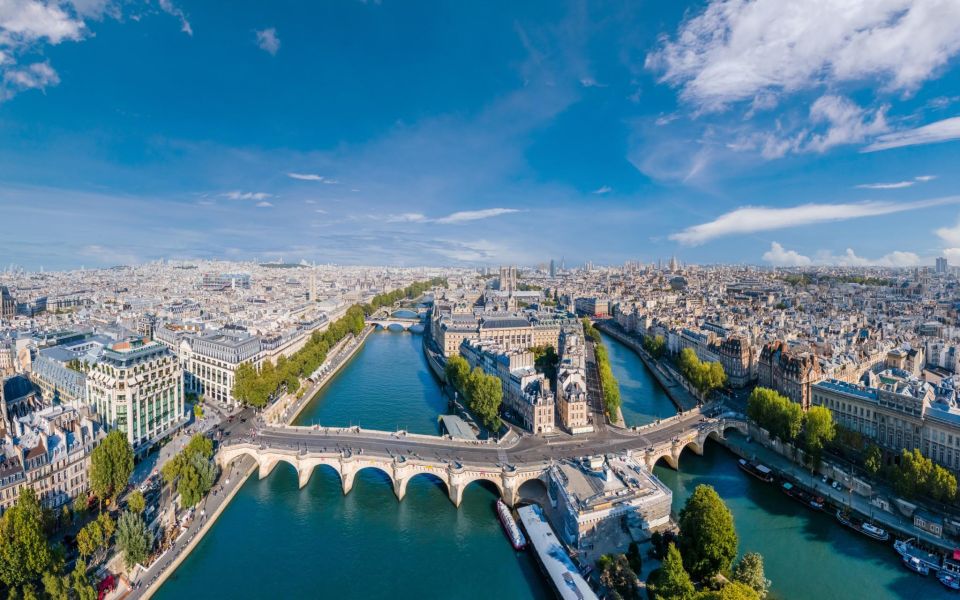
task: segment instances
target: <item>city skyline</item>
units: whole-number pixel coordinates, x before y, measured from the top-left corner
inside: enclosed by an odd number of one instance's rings
[[[698,2],[624,7],[615,4],[455,5],[345,2],[312,6],[236,4],[230,9],[191,2],[134,3],[18,0],[0,5],[0,211],[4,225],[0,254],[28,269],[90,268],[165,258],[310,261],[347,264],[452,265],[534,264],[565,256],[568,265],[677,257],[684,262],[803,266],[932,266],[937,256],[960,262],[960,197],[953,192],[958,180],[960,6],[931,1],[851,2],[845,11],[811,2]]]

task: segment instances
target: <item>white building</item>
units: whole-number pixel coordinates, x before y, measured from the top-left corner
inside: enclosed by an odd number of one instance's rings
[[[170,433],[183,423],[184,415],[184,396],[183,375],[176,356],[160,343],[135,338],[105,347],[100,361],[92,366],[87,374],[87,400],[96,412],[101,423],[125,432],[130,443],[138,450],[146,448]]]

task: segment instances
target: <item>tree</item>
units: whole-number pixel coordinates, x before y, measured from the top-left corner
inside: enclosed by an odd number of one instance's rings
[[[871,476],[877,476],[881,469],[882,465],[882,452],[877,445],[871,444],[864,453],[864,467]]]
[[[126,510],[121,516],[118,522],[117,533],[117,547],[123,554],[125,566],[129,569],[139,563],[145,562],[153,545],[153,537],[141,515]]]
[[[933,465],[927,484],[926,489],[928,495],[935,500],[942,502],[952,501],[956,497],[957,491],[957,481],[954,475],[949,471],[939,465]]]
[[[625,599],[640,599],[639,581],[627,558],[623,553],[615,555],[603,555],[598,563],[600,571],[600,582],[609,590],[614,591]]]
[[[146,504],[145,498],[140,490],[135,490],[128,496],[127,503],[128,509],[135,513],[140,514],[145,510]]]
[[[445,377],[448,383],[463,394],[465,393],[465,386],[470,374],[470,370],[468,362],[462,356],[456,355],[450,357],[447,361],[445,368]]]
[[[768,430],[772,436],[787,442],[792,442],[800,432],[803,424],[803,412],[801,407],[773,390],[758,387],[753,390],[748,400],[747,409],[747,417],[761,427]]]
[[[480,419],[486,427],[492,431],[497,431],[500,427],[499,411],[502,400],[502,385],[498,377],[485,374],[480,367],[476,367],[470,374],[467,381],[466,390],[470,408]]]
[[[692,600],[695,596],[695,590],[689,575],[684,568],[681,553],[674,544],[669,544],[660,568],[653,580],[652,593],[653,598],[664,600]]]
[[[915,497],[925,489],[933,466],[931,461],[923,457],[919,449],[915,448],[911,451],[903,448],[899,468],[892,471],[892,480],[895,491],[900,495],[909,498]]]
[[[82,560],[78,560],[70,576],[70,587],[74,593],[75,600],[95,600],[97,597],[97,593],[88,576],[86,565]]]
[[[635,541],[631,541],[628,547],[628,550],[626,554],[628,560],[630,564],[631,569],[639,576],[642,570],[642,556],[639,549],[639,545]]]
[[[763,557],[758,553],[751,552],[745,554],[735,566],[733,570],[733,580],[741,583],[747,586],[755,592],[757,596],[761,600],[767,596],[771,582],[765,577]]]
[[[739,582],[735,581],[724,585],[720,590],[702,592],[696,596],[696,600],[760,600],[761,597],[751,587]]]
[[[113,430],[106,437],[91,453],[90,482],[93,493],[102,500],[107,499],[114,500],[127,484],[134,467],[134,459],[133,450],[122,430]]]
[[[729,569],[737,553],[738,540],[734,525],[733,516],[713,487],[706,485],[698,485],[680,513],[679,520],[681,534],[679,539],[680,549],[687,570],[694,579],[703,580],[725,570]]]
[[[802,427],[803,433],[804,446],[813,465],[819,462],[822,451],[826,444],[834,439],[836,431],[830,410],[821,406],[811,406],[802,418],[803,423]]]
[[[83,558],[87,558],[91,556],[105,544],[104,533],[98,521],[94,520],[83,527],[77,534],[76,539],[79,555]]]
[[[33,488],[24,487],[21,491],[17,502],[0,517],[0,580],[9,587],[20,586],[37,579],[50,568],[54,558],[43,530],[43,513]]]

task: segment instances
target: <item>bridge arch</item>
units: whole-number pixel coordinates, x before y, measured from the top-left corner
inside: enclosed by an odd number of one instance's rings
[[[497,494],[506,501],[509,499],[505,491],[499,474],[491,473],[470,473],[461,475],[455,483],[450,488],[450,497],[454,504],[459,507],[462,501],[463,493],[468,486],[477,482],[486,482],[479,485],[492,486]]]
[[[367,469],[373,469],[385,475],[395,492],[397,491],[397,482],[392,471],[377,463],[367,461],[362,463],[352,462],[344,462],[342,468],[341,472],[344,494],[349,493],[352,489],[356,475],[360,472]]]
[[[431,470],[418,470],[407,476],[397,479],[397,493],[398,499],[402,500],[406,496],[407,487],[412,480],[418,478],[431,480],[430,481],[435,484],[439,483],[445,494],[450,495],[450,489],[448,481],[445,473]]]

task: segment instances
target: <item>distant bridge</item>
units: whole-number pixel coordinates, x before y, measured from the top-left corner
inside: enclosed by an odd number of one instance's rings
[[[405,330],[408,330],[415,326],[421,325],[424,323],[419,319],[407,319],[392,317],[377,319],[373,318],[365,320],[367,324],[376,326],[383,329],[390,328],[401,328]]]
[[[702,454],[707,438],[721,439],[729,428],[747,434],[747,423],[740,417],[708,418],[696,410],[627,433],[608,431],[588,437],[556,441],[526,436],[512,447],[506,448],[493,443],[460,441],[442,437],[345,428],[290,426],[266,428],[254,440],[222,446],[216,458],[222,467],[239,458],[250,456],[257,462],[260,478],[264,478],[282,461],[295,468],[301,488],[306,485],[316,467],[329,467],[339,475],[345,495],[351,490],[357,472],[369,468],[379,470],[388,477],[398,499],[402,501],[410,480],[423,474],[444,483],[451,501],[459,507],[465,487],[476,481],[486,481],[495,486],[503,500],[512,506],[519,498],[519,489],[523,483],[536,479],[545,483],[548,469],[555,460],[595,454],[630,452],[651,470],[661,460],[674,469],[678,468],[681,454],[688,446],[695,454]]]

